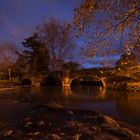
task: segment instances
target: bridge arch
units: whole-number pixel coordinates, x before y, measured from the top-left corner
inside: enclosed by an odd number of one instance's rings
[[[32,81],[30,78],[25,78],[21,79],[20,83],[19,81],[20,85],[32,85],[33,82]]]
[[[84,76],[77,76],[70,78],[72,77],[67,76],[63,77],[62,82],[62,86],[65,86],[63,87],[68,86],[70,87],[72,83],[73,80],[77,79],[82,80],[80,79],[84,79]],[[91,77],[95,80],[96,78],[96,80],[101,82],[102,83],[102,87],[105,88],[106,88],[106,85],[105,78],[102,78],[94,76],[89,76]]]
[[[77,85],[75,84],[80,84],[80,80],[82,80],[78,77],[73,77],[75,78],[70,79],[70,86]]]
[[[47,76],[43,78],[42,77],[41,84],[43,86],[55,86],[62,85],[62,84],[61,80],[57,77],[53,75],[49,75]]]
[[[24,76],[24,78],[23,76],[21,80],[20,78],[19,84],[22,85],[27,85],[39,87],[40,85],[40,78],[36,77],[38,78],[31,76]]]

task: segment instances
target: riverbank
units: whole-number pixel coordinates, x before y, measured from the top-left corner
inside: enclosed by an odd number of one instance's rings
[[[0,123],[0,139],[7,140],[5,139],[16,140],[27,140],[31,139],[36,140],[61,140],[59,139],[66,140],[94,140],[92,139],[99,140],[138,140],[140,139],[139,135],[134,133],[130,130],[127,128],[123,128],[123,124],[122,126],[113,119],[110,117],[94,111],[83,111],[71,109],[66,109],[64,108],[60,105],[53,102],[52,102],[48,104],[40,104],[32,106],[28,105],[23,104],[22,109],[21,111],[19,106],[18,108],[18,112],[22,112],[22,114],[14,114],[14,116],[9,119],[10,116],[6,118],[3,117],[5,120],[5,122],[3,121],[1,116]],[[14,109],[15,113],[17,113],[16,109],[15,111]],[[27,107],[28,106],[28,110]]]
[[[0,80],[0,89],[3,88],[12,88],[16,86],[18,82],[15,80]]]

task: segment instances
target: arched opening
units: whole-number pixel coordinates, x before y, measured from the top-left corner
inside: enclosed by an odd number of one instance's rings
[[[61,86],[62,84],[61,80],[55,76],[51,75],[45,78],[41,81],[41,86]]]
[[[26,79],[22,79],[20,83],[22,85],[32,85],[32,81],[28,78],[24,78]]]
[[[79,78],[75,78],[71,80],[71,84],[70,85],[71,87],[78,86],[82,83],[81,82]]]
[[[103,84],[102,80],[97,77],[95,77],[91,75],[83,77],[83,81],[81,81],[81,85],[90,86],[102,86],[103,88]]]
[[[82,82],[81,80],[81,85],[88,86],[102,86],[103,88],[103,84],[101,80],[98,81],[94,80],[89,80],[87,81],[83,80]]]
[[[102,79],[98,79],[94,77],[85,77],[79,78],[75,77],[77,78],[73,78],[71,82],[71,87],[76,86],[80,86],[78,85],[83,86],[98,86],[105,87],[105,81]]]
[[[97,95],[102,91],[99,89],[105,89],[106,85],[104,79],[101,79],[97,77],[79,77],[81,78],[76,77],[75,79],[74,77],[71,81],[71,83],[70,87],[71,85],[71,90],[75,93],[81,92],[80,93],[87,96],[88,93],[90,95],[94,93],[92,92],[95,91],[97,92],[93,94],[97,94]]]
[[[83,78],[81,77],[79,78],[75,78],[71,80],[71,86],[70,84],[71,88],[71,91],[76,94],[79,94],[80,92],[80,96],[86,97],[86,98],[90,97],[94,95],[95,96],[99,96],[100,93],[101,95],[101,89],[105,89],[101,87],[103,87],[103,84],[101,80],[99,79],[91,78],[91,79],[84,77]]]

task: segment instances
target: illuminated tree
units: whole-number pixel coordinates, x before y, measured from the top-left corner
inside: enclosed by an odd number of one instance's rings
[[[110,55],[110,56],[119,53],[130,52],[133,50],[137,50],[140,46],[139,47],[140,41],[140,19],[139,15],[140,9],[140,2],[137,0],[83,0],[83,3],[78,7],[74,9],[74,18],[75,32],[76,36],[83,36],[83,38],[81,38],[86,40],[85,45],[87,47],[83,47],[82,54],[87,57],[92,58],[103,56],[105,58]],[[105,65],[107,61],[104,61]]]
[[[73,42],[73,38],[72,40],[70,25],[68,23],[62,22],[57,21],[59,20],[54,19],[50,19],[50,20],[42,22],[40,26],[39,24],[38,31],[39,35],[40,33],[40,37],[41,41],[45,42],[45,44],[49,51],[50,57],[50,69],[53,70],[62,70],[62,66],[65,60],[70,60],[72,57],[73,49],[74,45],[72,44]]]
[[[116,63],[116,67],[128,67],[137,65],[136,56],[135,54],[131,52],[131,53],[126,54],[126,53],[121,55],[120,58]]]

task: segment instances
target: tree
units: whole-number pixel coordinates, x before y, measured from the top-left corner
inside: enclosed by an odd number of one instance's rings
[[[21,77],[22,79],[23,74],[27,73],[27,64],[25,60],[27,59],[25,57],[21,55],[17,52],[19,56],[16,61],[14,65],[14,71],[13,75],[16,77],[19,77],[19,82]]]
[[[11,78],[11,73],[13,69],[13,66],[16,60],[17,56],[15,53],[17,49],[15,45],[16,44],[14,44],[10,42],[0,42],[0,71],[6,72],[9,78]]]
[[[26,63],[26,72],[34,74],[41,73],[48,71],[49,59],[49,53],[47,48],[46,48],[44,43],[39,40],[38,35],[39,34],[35,33],[33,35],[23,41],[22,44],[25,49],[24,50],[22,53],[23,54],[19,53],[18,52],[19,58],[17,62],[19,65],[19,69],[21,65],[22,68]]]
[[[77,64],[79,63],[72,61],[70,61],[63,64],[63,70],[74,71],[75,71],[79,70],[80,66],[80,64]]]
[[[78,7],[74,9],[74,18],[75,32],[76,36],[84,36],[85,40],[86,40],[85,45],[86,47],[83,48],[82,53],[85,57],[93,58],[102,57],[114,56],[114,54],[116,54],[124,52],[130,52],[134,50],[135,49],[137,50],[140,46],[139,47],[140,41],[140,19],[139,15],[140,9],[140,2],[137,0],[87,0],[83,0],[82,4]],[[107,63],[106,61],[104,62]]]
[[[116,63],[116,67],[118,68],[122,68],[125,67],[123,68],[133,66],[137,65],[136,59],[136,55],[135,54],[131,52],[132,53],[126,53],[121,55],[120,58]]]
[[[68,23],[64,22],[59,22],[59,21],[55,19],[51,19],[47,21],[44,21],[38,28],[38,32],[40,35],[40,40],[44,42],[49,51],[50,57],[50,69],[53,70],[62,70],[62,66],[65,60],[70,60],[72,57],[73,56],[72,53],[74,45],[71,43],[73,43],[71,34],[70,25]]]

